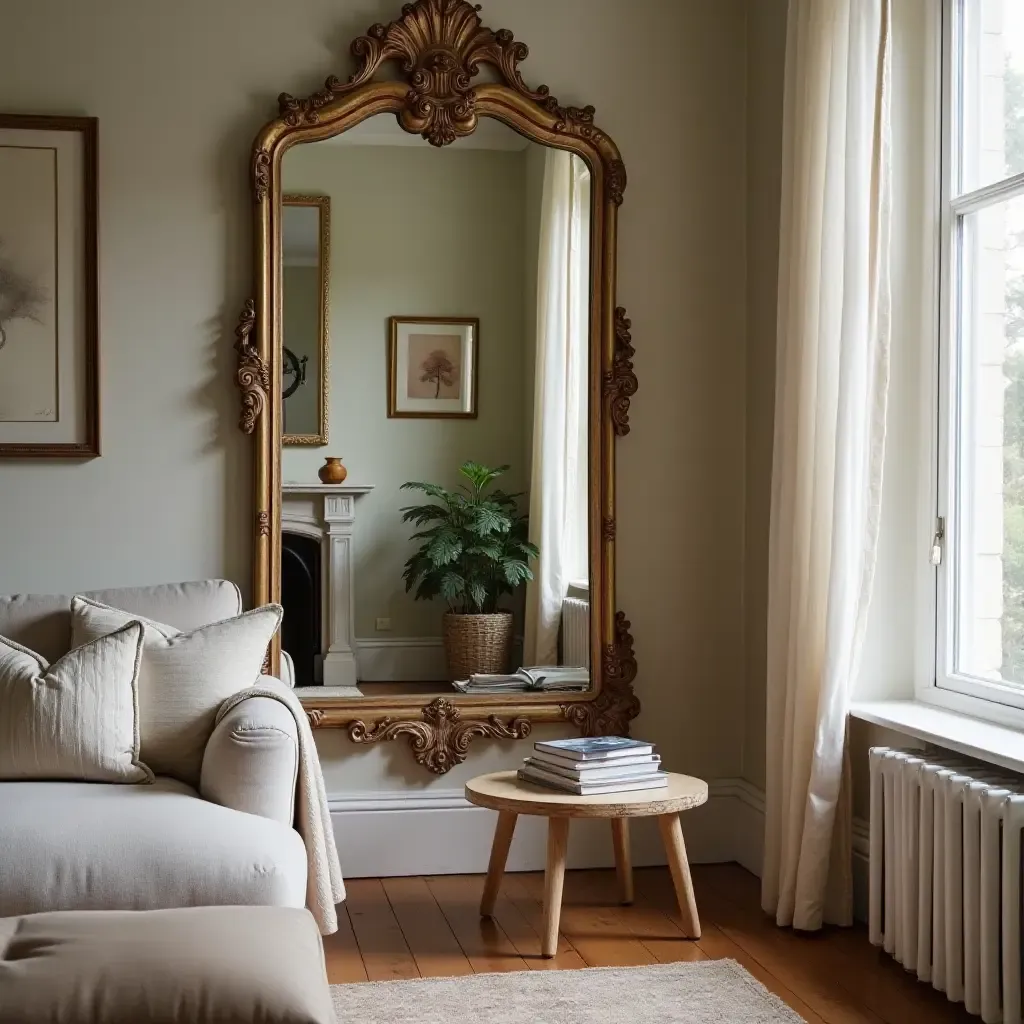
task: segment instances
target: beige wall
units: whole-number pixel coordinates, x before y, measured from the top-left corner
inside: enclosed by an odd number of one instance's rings
[[[743,776],[762,789],[765,784],[765,659],[768,571],[768,548],[773,438],[778,252],[781,170],[782,106],[787,0],[757,0],[749,5],[747,28],[747,116],[746,125],[747,265],[746,312],[747,317],[746,410],[746,471],[744,568],[745,696]]]
[[[443,601],[417,602],[403,590],[402,569],[414,546],[408,539],[416,528],[401,522],[401,507],[430,500],[419,493],[399,490],[405,481],[423,480],[454,487],[459,481],[458,466],[469,459],[491,465],[511,464],[503,484],[513,492],[529,489],[529,468],[524,459],[529,431],[524,414],[524,264],[526,150],[498,151],[421,146],[373,146],[320,143],[290,149],[283,162],[286,191],[330,196],[332,225],[330,303],[330,444],[325,448],[285,447],[282,466],[285,481],[313,482],[326,454],[343,457],[352,483],[373,485],[374,491],[360,499],[354,543],[356,637],[440,637]],[[478,416],[475,420],[387,418],[387,335],[390,315],[477,317],[480,321]],[[376,617],[391,618],[390,632],[375,632]]]
[[[143,583],[219,574],[249,584],[252,513],[249,442],[238,433],[231,344],[238,309],[251,291],[251,205],[247,169],[251,137],[275,110],[278,92],[307,93],[329,74],[349,72],[348,41],[371,23],[398,15],[398,0],[180,0],[172,6],[134,0],[35,0],[4,6],[4,36],[18,41],[0,61],[0,108],[10,111],[96,114],[100,119],[100,254],[104,458],[87,464],[0,464],[0,592]],[[643,712],[634,732],[659,743],[667,766],[713,778],[737,776],[742,768],[743,644],[746,400],[744,278],[747,177],[745,0],[486,0],[486,23],[510,29],[531,48],[522,72],[530,83],[546,82],[564,103],[594,103],[598,122],[619,144],[631,179],[620,215],[618,300],[631,316],[640,389],[632,405],[630,434],[618,444],[618,604],[633,623]],[[416,786],[453,787],[486,765],[514,764],[524,745],[476,745],[467,764],[438,780],[415,766],[403,744],[356,752],[340,732],[319,733],[330,788],[385,788],[409,777]]]

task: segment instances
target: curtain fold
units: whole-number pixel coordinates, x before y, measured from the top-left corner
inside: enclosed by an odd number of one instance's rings
[[[850,924],[852,917],[849,785],[845,783],[845,729],[851,686],[857,671],[875,564],[880,516],[890,342],[889,249],[889,173],[890,0],[789,0],[785,74],[775,419],[769,552],[766,830],[761,904],[781,924],[812,930],[826,923]]]
[[[527,666],[558,663],[558,636],[563,601],[571,581],[587,575],[587,396],[589,297],[589,173],[582,161],[565,151],[549,149],[545,153],[538,260],[535,388],[530,499],[530,540],[538,546],[541,555],[533,567],[535,578],[527,585],[523,664]]]

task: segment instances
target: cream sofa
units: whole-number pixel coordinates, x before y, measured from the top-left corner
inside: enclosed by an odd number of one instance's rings
[[[299,907],[305,906],[307,862],[303,841],[293,827],[298,766],[298,738],[294,718],[280,701],[253,697],[240,703],[220,721],[207,743],[198,791],[174,778],[158,776],[154,784],[127,785],[69,782],[0,782],[0,918],[45,911],[109,909],[153,909],[205,905],[269,905]],[[90,592],[96,600],[186,631],[236,615],[242,610],[239,589],[224,580]],[[40,653],[51,662],[67,652],[70,642],[69,596],[17,595],[0,598],[0,634]]]

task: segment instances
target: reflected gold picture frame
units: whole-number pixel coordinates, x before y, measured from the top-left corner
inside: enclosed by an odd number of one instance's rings
[[[388,418],[473,419],[478,418],[480,329],[479,319],[464,317],[437,317],[393,316],[389,318],[388,343],[387,386]],[[411,408],[415,399],[410,402],[408,394],[402,395],[405,386],[403,370],[406,366],[402,349],[407,340],[402,329],[407,326],[422,325],[428,329],[452,326],[454,335],[459,337],[459,357],[463,362],[456,364],[461,373],[459,380],[461,385],[458,401],[465,408],[453,409],[446,407],[438,411],[422,407],[429,405],[429,398],[418,408]]]

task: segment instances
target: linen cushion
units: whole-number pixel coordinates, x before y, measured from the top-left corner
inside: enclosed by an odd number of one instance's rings
[[[277,605],[270,605],[184,633],[169,625],[137,616],[78,595],[71,602],[73,646],[80,646],[137,618],[145,626],[139,685],[141,759],[158,775],[170,775],[195,787],[199,783],[204,748],[214,728],[217,709],[229,696],[254,684],[260,675],[268,646],[280,623],[283,609]]]
[[[307,856],[301,836],[288,825],[203,800],[194,789],[174,779],[158,776],[152,785],[136,786],[70,782],[0,782],[0,917],[54,910],[156,909],[179,906],[220,905],[266,905],[303,907],[307,893]]]
[[[154,775],[139,758],[138,683],[144,632],[141,623],[133,621],[74,650],[50,665],[38,654],[6,638],[0,636],[0,779],[64,779],[130,783],[151,781]]]
[[[143,912],[128,911],[45,913],[0,923],[0,1024],[85,1024],[256,1024],[334,1024],[320,935],[308,910],[270,907],[204,907]]]

